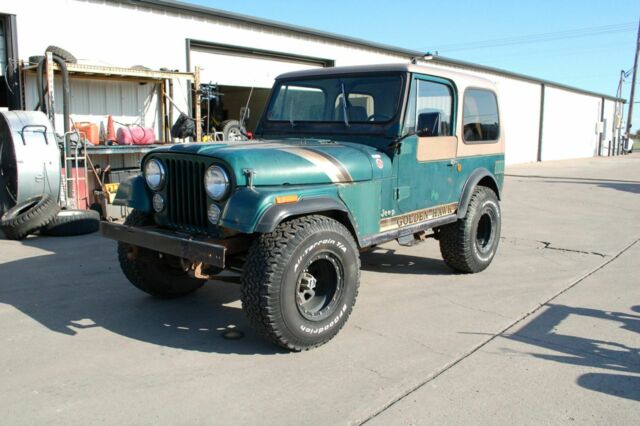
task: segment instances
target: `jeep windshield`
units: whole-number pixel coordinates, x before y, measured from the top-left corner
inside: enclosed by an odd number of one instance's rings
[[[310,77],[277,81],[273,89],[269,104],[263,119],[263,133],[303,134],[308,137],[317,134],[382,134],[387,133],[388,128],[398,121],[404,84],[404,74],[380,74],[333,76],[317,78]]]

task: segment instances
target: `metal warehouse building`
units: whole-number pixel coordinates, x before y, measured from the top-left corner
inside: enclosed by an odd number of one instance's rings
[[[200,82],[218,84],[230,117],[237,116],[252,87],[251,114],[247,130],[252,130],[261,112],[274,77],[283,72],[318,67],[406,62],[414,58],[434,68],[460,68],[497,82],[501,97],[500,102],[507,141],[506,156],[508,164],[606,155],[613,140],[616,108],[620,108],[623,101],[610,96],[504,71],[371,42],[198,6],[164,0],[30,0],[12,1],[2,0],[0,4],[1,67],[10,86],[0,91],[0,105],[33,110],[38,100],[34,76],[18,72],[18,64],[34,55],[42,55],[49,44],[59,46],[73,53],[81,63],[118,67],[144,66],[155,70],[164,69],[188,72],[200,67]],[[157,106],[166,90],[156,85],[110,79],[90,78],[71,78],[72,114],[77,120],[104,121],[107,114],[114,114],[120,123],[138,120],[162,133],[163,119]],[[177,74],[172,77],[173,108],[187,111],[194,108],[190,100],[191,82]],[[64,18],[68,25],[50,25],[53,16]],[[56,83],[55,98],[62,98]],[[99,23],[99,30],[92,26],[92,22]]]

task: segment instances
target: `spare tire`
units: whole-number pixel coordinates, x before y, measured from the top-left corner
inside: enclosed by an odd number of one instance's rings
[[[240,124],[239,120],[226,120],[221,125],[223,136],[223,141],[244,141],[248,139],[244,133]]]
[[[45,59],[45,56],[41,55],[36,55],[34,56],[30,56],[28,59],[29,64],[38,64],[41,60]]]
[[[77,63],[77,61],[76,57],[66,50],[56,46],[51,45],[49,46],[48,46],[44,53],[49,52],[50,52],[54,55],[58,56],[59,57],[66,62],[71,63]]]
[[[61,210],[51,222],[40,230],[40,235],[57,236],[71,236],[89,234],[99,230],[100,214],[94,210]]]
[[[8,239],[19,240],[23,239],[29,234],[49,224],[56,216],[60,208],[55,200],[46,194],[31,197],[13,207],[5,212],[0,219],[0,228]]]

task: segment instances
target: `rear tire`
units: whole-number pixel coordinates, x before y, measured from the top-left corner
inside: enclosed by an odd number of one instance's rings
[[[445,263],[454,270],[465,273],[474,273],[479,272],[487,268],[493,260],[500,240],[501,220],[501,213],[498,198],[494,191],[487,187],[477,186],[472,195],[465,217],[456,222],[439,228],[439,236],[440,250]]]
[[[55,217],[60,209],[56,201],[47,194],[43,194],[29,198],[13,207],[5,212],[0,219],[0,227],[5,235],[8,239],[17,240],[23,239],[28,235],[49,224]]]
[[[277,345],[293,351],[307,350],[322,345],[334,337],[346,322],[354,306],[358,291],[360,272],[360,262],[357,246],[350,232],[339,222],[325,216],[306,216],[280,224],[273,232],[259,236],[250,247],[242,277],[242,304],[249,321],[259,334]]]
[[[181,268],[179,259],[169,255],[164,255],[152,250],[142,248],[119,242],[118,247],[118,256],[120,265],[124,274],[135,287],[157,298],[175,298],[187,295],[202,287],[206,280],[193,278]],[[141,226],[153,224],[152,215],[133,210],[125,221],[125,225],[134,226]],[[131,256],[135,253],[136,257]]]

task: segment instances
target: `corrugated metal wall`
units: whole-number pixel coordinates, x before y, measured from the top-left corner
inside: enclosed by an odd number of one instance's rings
[[[266,50],[276,50],[296,55],[310,55],[334,60],[337,66],[408,61],[405,55],[299,33],[205,16],[200,17],[163,10],[151,10],[135,4],[114,3],[102,1],[52,0],[45,2],[33,0],[7,3],[5,12],[17,14],[19,20],[18,37],[22,58],[43,53],[47,45],[54,43],[66,48],[79,58],[92,59],[94,63],[105,63],[126,67],[139,64],[155,68],[185,69],[186,59],[185,42],[186,38]],[[542,160],[561,159],[591,156],[596,154],[599,136],[594,128],[600,119],[599,103],[602,98],[548,86],[545,102],[545,109]],[[431,64],[436,67],[460,69],[495,81],[500,88],[500,102],[506,139],[506,160],[508,164],[537,161],[539,131],[540,84],[466,67]],[[122,84],[118,89],[106,83],[74,83],[72,88],[76,101],[72,111],[81,119],[88,116],[104,116],[110,107],[116,109],[119,121],[129,123],[139,121],[148,126],[158,126],[158,114],[146,105],[157,105],[157,95],[151,95],[148,87]],[[95,33],[79,33],[75,25],[49,26],[50,17],[58,15],[61,9],[72,20],[80,17],[99,16],[101,21],[123,28],[139,28],[141,21],[145,24],[143,33],[113,30],[107,35]],[[188,94],[186,87],[176,87],[175,99],[186,111]],[[27,83],[27,107],[35,106],[34,85]],[[605,142],[609,140],[612,127],[610,106],[605,105],[607,122]],[[33,28],[51,28],[46,38]],[[87,101],[80,101],[81,93],[86,93]],[[205,75],[213,70],[209,63]],[[208,79],[217,80],[215,73]]]
[[[568,91],[552,87],[545,87],[545,97],[542,154],[542,161],[576,158],[592,157],[597,154],[599,135],[597,131],[597,124],[600,120],[601,110],[601,98]]]
[[[609,147],[613,145],[615,125],[616,125],[614,116],[616,107],[616,102],[609,100],[605,100],[604,118],[605,122],[605,131],[603,139],[602,146],[601,155],[608,155]]]
[[[72,79],[70,85],[71,99],[71,115],[74,122],[89,121],[98,124],[102,121],[106,128],[107,120],[107,115],[111,114],[116,122],[116,128],[122,124],[137,125],[154,129],[156,137],[160,137],[160,120],[158,104],[159,95],[158,85],[150,83],[141,84],[132,82],[75,79]],[[62,103],[63,99],[62,82],[57,76],[54,82],[54,94],[56,113],[56,131],[62,133],[63,128]],[[38,102],[38,97],[35,76],[29,75],[26,80],[25,89],[25,95],[26,109],[33,110]]]

